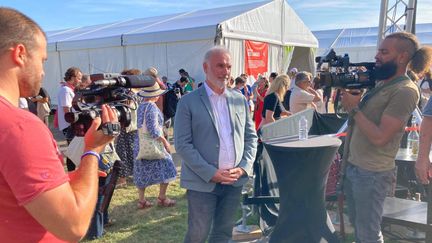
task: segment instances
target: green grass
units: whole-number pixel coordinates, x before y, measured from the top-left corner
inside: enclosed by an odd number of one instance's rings
[[[139,210],[137,208],[138,192],[131,182],[128,187],[115,190],[113,198],[109,208],[110,218],[116,220],[113,226],[105,228],[106,234],[101,238],[90,242],[146,242],[150,243],[155,242],[182,242],[182,240],[187,228],[187,202],[185,196],[185,190],[180,188],[178,179],[168,186],[167,196],[177,201],[176,206],[168,208],[160,207],[156,205],[156,199],[159,191],[159,185],[152,186],[146,189],[146,198],[152,201],[155,205],[150,208]]]

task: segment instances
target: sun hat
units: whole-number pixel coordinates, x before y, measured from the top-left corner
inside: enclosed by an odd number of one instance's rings
[[[164,94],[169,90],[162,90],[157,82],[155,82],[154,85],[147,87],[142,88],[138,93],[138,96],[145,98],[151,98],[159,96]]]

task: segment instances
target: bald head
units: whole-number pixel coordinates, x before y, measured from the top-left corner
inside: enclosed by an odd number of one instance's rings
[[[229,56],[230,56],[230,54],[228,50],[225,47],[221,46],[215,46],[211,48],[210,48],[206,53],[204,57],[204,63],[208,63],[211,57],[215,54],[225,54]]]

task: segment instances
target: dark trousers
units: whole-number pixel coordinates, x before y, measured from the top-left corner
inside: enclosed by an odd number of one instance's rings
[[[73,130],[71,126],[68,127],[62,130],[63,134],[65,136],[68,146],[74,137],[74,135]],[[67,157],[66,162],[67,169],[70,173],[70,171],[74,171],[76,168],[75,164],[68,158]]]
[[[90,224],[86,237],[88,239],[94,239],[102,237],[104,230],[104,225],[109,222],[108,208],[104,209],[102,212],[100,211],[104,198],[104,194],[102,194],[102,192],[105,186],[110,182],[111,178],[111,174],[109,174],[106,178],[103,177],[99,177],[99,190],[95,211]]]
[[[234,226],[235,216],[236,212],[239,207],[242,187],[235,187],[228,185],[217,184],[215,188],[212,192],[200,192],[191,190],[187,190],[188,210],[188,229],[184,241],[186,243],[204,243],[209,235],[208,243],[226,243],[232,238],[232,230]]]

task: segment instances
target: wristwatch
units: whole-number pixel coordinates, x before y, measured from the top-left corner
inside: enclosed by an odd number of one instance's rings
[[[350,116],[353,117],[360,111],[360,108],[357,106],[353,108],[350,112]]]

